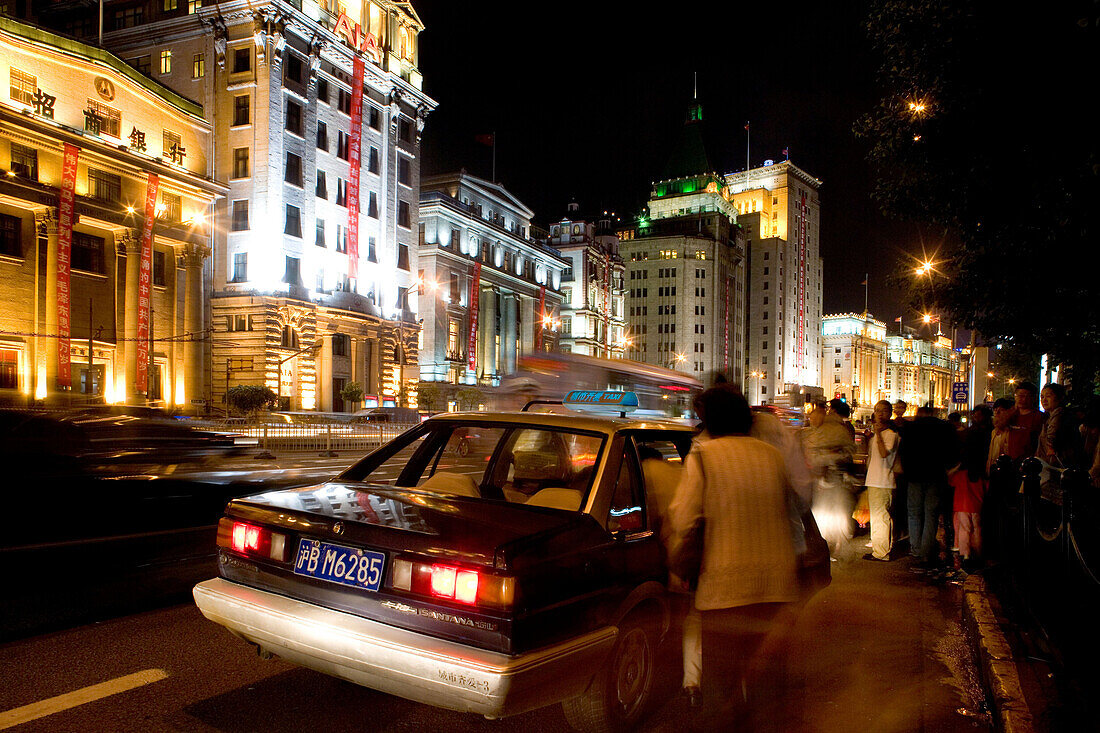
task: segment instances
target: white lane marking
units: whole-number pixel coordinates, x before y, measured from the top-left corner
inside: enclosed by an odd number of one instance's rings
[[[103,682],[0,713],[0,731],[9,728],[104,698],[162,680],[168,677],[168,672],[162,669],[148,669]]]

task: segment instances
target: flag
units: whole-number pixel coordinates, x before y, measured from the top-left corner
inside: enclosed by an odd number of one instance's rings
[[[493,146],[495,142],[495,134],[482,134],[475,136],[475,140],[480,144],[487,146]]]
[[[747,131],[749,131],[750,123],[747,121],[745,124],[744,129]]]
[[[861,285],[866,286],[868,285],[868,280],[865,276],[865,278],[861,283]]]
[[[902,318],[901,317],[897,317],[895,320],[895,322],[901,323],[902,322]]]
[[[781,152],[784,156],[789,157],[789,148],[784,147]]]

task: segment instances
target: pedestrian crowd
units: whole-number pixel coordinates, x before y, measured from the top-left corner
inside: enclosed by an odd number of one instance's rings
[[[866,451],[866,474],[861,487],[855,475],[856,435],[846,401],[815,403],[797,433],[768,411],[752,411],[738,388],[722,383],[698,396],[695,407],[704,428],[680,464],[667,463],[657,451],[643,450],[642,463],[648,485],[653,486],[670,568],[670,586],[684,598],[683,640],[684,696],[696,713],[693,724],[698,729],[729,726],[766,731],[771,717],[759,702],[783,681],[784,640],[803,604],[829,580],[829,563],[849,552],[855,521],[869,525],[868,561],[889,562],[903,557],[906,538],[913,572],[956,579],[983,566],[982,527],[990,474],[1001,455],[1015,463],[1036,456],[1052,476],[1071,466],[1085,467],[1100,487],[1100,409],[1076,414],[1065,408],[1065,390],[1060,384],[1047,384],[1040,393],[1033,383],[1021,383],[1013,396],[943,420],[929,407],[918,407],[911,416],[905,402],[878,401],[862,438]]]

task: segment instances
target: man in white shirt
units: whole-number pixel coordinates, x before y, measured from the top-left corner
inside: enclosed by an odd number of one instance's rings
[[[889,561],[893,540],[893,524],[890,512],[892,496],[896,483],[893,470],[899,443],[898,433],[890,427],[891,404],[883,399],[874,406],[872,433],[867,462],[866,487],[870,512],[870,528],[872,551],[863,556],[865,560]]]

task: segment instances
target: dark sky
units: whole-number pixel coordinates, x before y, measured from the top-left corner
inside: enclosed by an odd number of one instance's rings
[[[870,311],[891,324],[900,307],[884,281],[906,252],[921,252],[917,229],[883,219],[869,198],[870,183],[862,149],[852,134],[853,123],[876,99],[873,77],[876,65],[863,32],[864,3],[713,4],[659,5],[663,13],[617,3],[461,3],[421,0],[413,4],[427,27],[419,41],[425,91],[440,103],[425,127],[423,171],[428,174],[465,168],[475,175],[491,178],[492,151],[474,141],[477,135],[496,132],[496,179],[534,210],[540,226],[560,218],[574,198],[587,213],[610,208],[624,218],[642,210],[652,181],[659,179],[691,99],[695,72],[711,166],[719,173],[745,169],[745,120],[751,121],[751,166],[756,167],[789,146],[792,162],[823,181],[821,249],[825,265],[824,312],[862,311],[864,272],[871,272]]]

